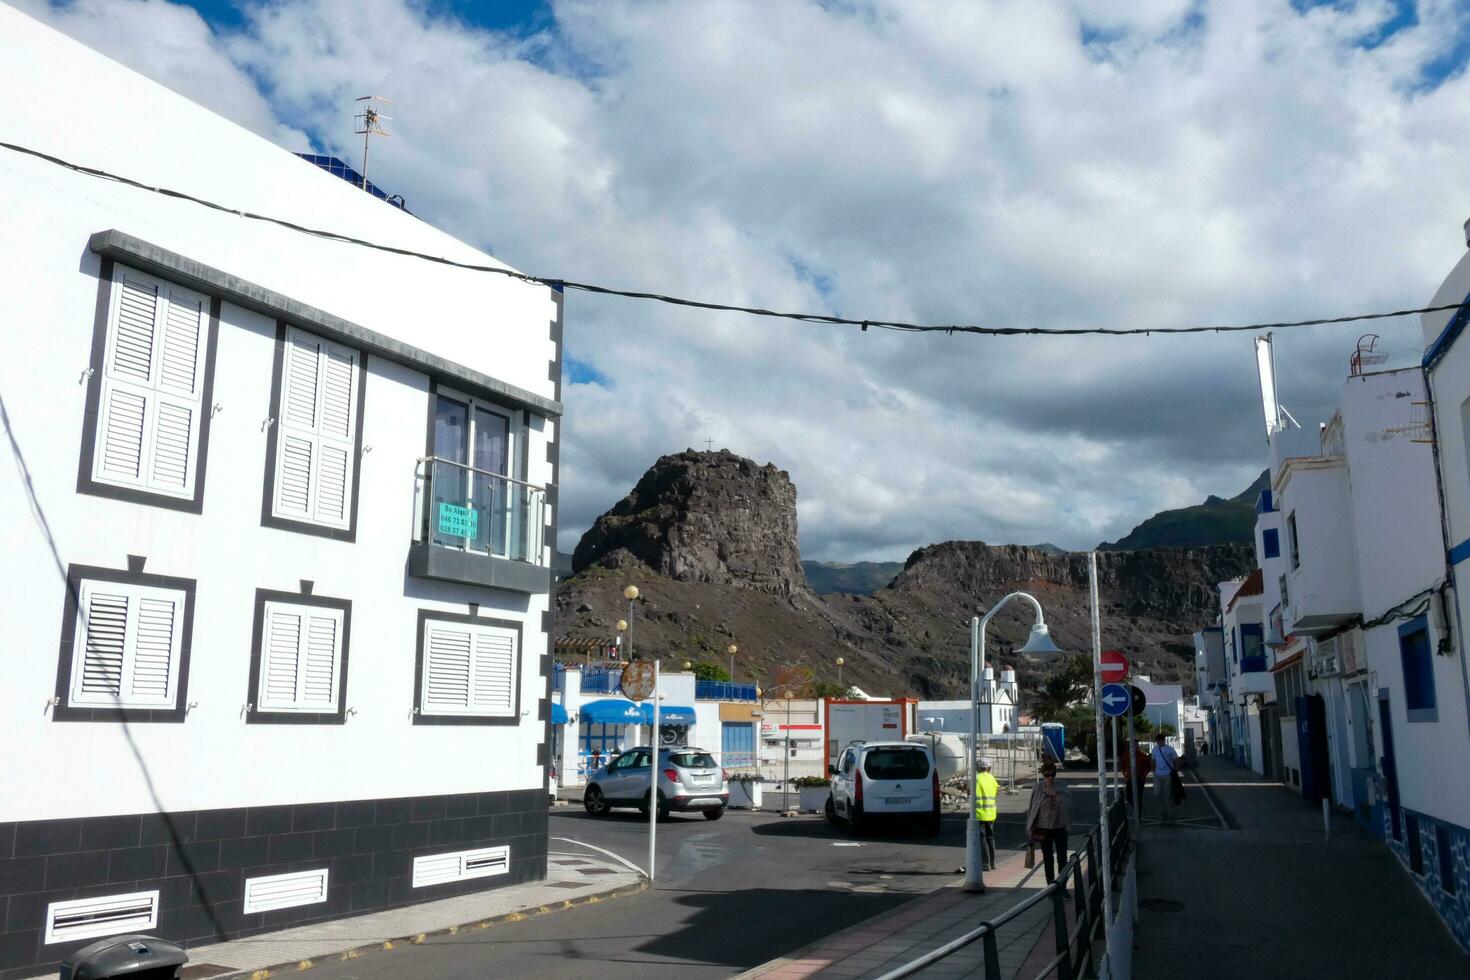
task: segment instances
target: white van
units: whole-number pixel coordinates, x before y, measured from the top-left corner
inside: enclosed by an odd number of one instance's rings
[[[929,746],[914,742],[872,742],[850,744],[830,768],[831,792],[826,807],[827,818],[833,823],[846,822],[851,833],[860,834],[869,826],[880,820],[903,820],[920,823],[926,835],[937,836],[940,831],[941,804],[939,773]]]

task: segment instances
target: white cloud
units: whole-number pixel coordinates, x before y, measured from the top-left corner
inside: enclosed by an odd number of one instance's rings
[[[1470,82],[1463,73],[1426,87],[1425,70],[1466,35],[1463,15],[1452,2],[1419,4],[1419,23],[1368,49],[1394,8],[1383,1],[1297,9],[1288,1],[951,4],[913,0],[830,3],[560,1],[554,32],[523,38],[475,30],[399,0],[289,0],[246,7],[247,28],[219,40],[190,12],[163,2],[82,2],[49,14],[59,26],[260,132],[288,140],[298,128],[351,159],[351,98],[370,92],[393,97],[394,138],[375,155],[374,181],[406,196],[415,212],[526,270],[752,305],[926,321],[1065,326],[1244,322],[1413,305],[1427,299],[1460,250],[1459,227],[1470,193]],[[946,537],[1082,545],[1117,536],[1153,510],[1240,491],[1264,464],[1248,335],[1134,339],[985,339],[845,331],[570,294],[566,305],[568,353],[606,375],[609,385],[568,385],[562,490],[565,547],[661,453],[715,443],[790,470],[800,489],[803,548],[810,557],[887,558]],[[1357,330],[1320,328],[1278,336],[1284,399],[1304,421],[1327,412]],[[1374,326],[1404,362],[1423,345],[1412,321]]]

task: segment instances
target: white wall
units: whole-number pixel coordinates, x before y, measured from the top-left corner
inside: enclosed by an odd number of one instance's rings
[[[1288,633],[1326,626],[1333,618],[1346,619],[1358,611],[1361,603],[1354,539],[1346,530],[1354,525],[1346,464],[1340,459],[1292,459],[1276,482],[1282,515],[1282,546],[1290,601],[1283,605],[1283,615]],[[1300,566],[1292,568],[1290,522],[1295,514]]]
[[[6,595],[6,655],[0,658],[0,708],[9,760],[0,820],[532,788],[542,781],[535,750],[545,731],[537,716],[547,599],[415,579],[404,574],[412,524],[414,461],[424,453],[429,404],[427,376],[377,357],[367,359],[357,541],[349,543],[259,526],[275,327],[267,317],[225,304],[219,330],[213,400],[221,406],[209,433],[203,512],[199,515],[75,493],[86,389],[77,380],[89,363],[99,260],[85,249],[90,234],[113,227],[548,397],[549,323],[555,311],[548,290],[314,240],[3,153],[0,157],[0,259],[0,388],[59,554],[52,557],[12,464],[0,468],[0,507],[8,514],[0,557],[0,594]],[[478,252],[0,5],[0,73],[10,105],[5,138],[191,193],[398,245],[486,261]],[[55,689],[64,586],[54,561],[126,569],[128,554],[147,555],[146,572],[198,579],[189,683],[183,701],[197,704],[182,725],[56,722],[42,710]],[[345,702],[358,712],[342,726],[244,724],[255,588],[296,591],[301,578],[315,581],[315,594],[352,599],[352,633]],[[523,622],[520,724],[512,726],[413,726],[417,610],[465,613],[473,601],[486,614]],[[531,483],[549,479],[544,441],[556,428],[548,423],[529,451]]]

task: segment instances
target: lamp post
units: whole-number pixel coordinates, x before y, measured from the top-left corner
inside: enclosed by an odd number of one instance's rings
[[[619,619],[615,625],[618,634],[617,639],[617,655],[620,662],[623,657],[623,634],[628,630],[629,626],[628,621],[624,619]]]
[[[966,849],[964,891],[971,892],[984,892],[981,828],[975,814],[979,732],[980,688],[983,674],[985,651],[985,629],[992,618],[1012,599],[1024,599],[1035,608],[1036,619],[1026,644],[1017,653],[1048,655],[1062,653],[1050,638],[1041,606],[1032,595],[1022,592],[1013,592],[1002,598],[982,617],[972,617],[971,624],[970,733],[967,776],[969,787],[969,803],[966,828]]]
[[[727,648],[727,652],[729,656],[729,668],[730,680],[732,684],[735,678],[734,669],[734,664],[735,656],[738,651],[738,646],[732,643]]]
[[[837,669],[837,682],[840,689],[842,686],[842,669],[845,663],[845,658],[839,657],[834,661]]]
[[[620,626],[627,636],[627,658],[630,662],[633,658],[633,644],[632,623],[634,603],[640,595],[638,587],[630,584],[623,591],[623,595],[629,601],[627,619],[618,621]]]

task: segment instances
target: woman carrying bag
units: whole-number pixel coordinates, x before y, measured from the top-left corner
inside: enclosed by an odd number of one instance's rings
[[[1041,770],[1041,778],[1033,788],[1027,815],[1027,825],[1029,832],[1027,867],[1034,867],[1034,847],[1039,844],[1043,853],[1046,879],[1049,884],[1055,881],[1058,870],[1065,865],[1067,852],[1067,833],[1070,817],[1066,794],[1061,791],[1056,779],[1057,769],[1053,762],[1045,762]]]

